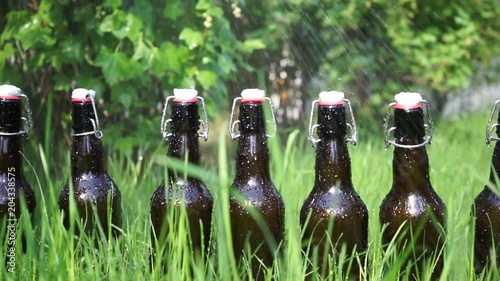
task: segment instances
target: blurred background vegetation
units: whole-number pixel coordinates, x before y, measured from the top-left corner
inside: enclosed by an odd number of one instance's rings
[[[59,168],[54,160],[64,156],[70,143],[70,91],[77,87],[91,88],[97,91],[102,125],[109,153],[122,153],[131,157],[140,157],[153,153],[161,143],[159,128],[162,104],[173,88],[194,87],[206,98],[209,115],[216,128],[227,124],[231,100],[247,87],[264,88],[273,99],[281,129],[304,126],[311,102],[320,90],[343,90],[353,102],[360,125],[379,129],[385,105],[395,93],[402,91],[421,91],[431,103],[434,110],[439,113],[454,92],[480,85],[494,83],[498,77],[500,49],[500,7],[497,0],[344,0],[340,1],[298,0],[235,1],[199,0],[1,0],[0,8],[0,82],[17,85],[31,98],[36,130],[30,142],[35,150],[40,145],[56,173]]]

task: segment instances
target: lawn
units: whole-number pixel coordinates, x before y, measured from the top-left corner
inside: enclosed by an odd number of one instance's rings
[[[36,191],[38,203],[34,223],[35,231],[25,231],[28,242],[25,255],[18,247],[16,255],[16,274],[0,271],[0,280],[235,280],[247,274],[245,265],[238,267],[231,255],[228,222],[228,188],[234,174],[233,163],[236,142],[230,142],[226,131],[217,129],[210,133],[210,143],[200,143],[206,166],[190,171],[202,177],[215,199],[213,219],[211,255],[206,263],[194,258],[189,253],[189,239],[183,224],[179,224],[174,235],[166,257],[169,268],[168,276],[164,276],[158,268],[150,269],[150,231],[149,204],[151,196],[163,178],[166,148],[158,145],[153,156],[133,160],[131,156],[118,153],[110,154],[108,161],[109,173],[122,192],[123,226],[121,237],[95,247],[92,237],[73,237],[63,228],[57,202],[60,190],[69,176],[69,159],[58,162],[48,161],[41,146],[30,143],[24,166],[25,173]],[[432,145],[428,146],[432,184],[447,206],[447,234],[444,271],[441,280],[474,280],[472,256],[472,226],[470,218],[471,203],[488,181],[490,160],[494,148],[485,146],[484,131],[487,119],[487,112],[470,116],[463,116],[437,122]],[[286,208],[286,239],[283,246],[285,254],[267,273],[268,280],[302,280],[307,272],[306,262],[301,247],[301,231],[299,225],[299,210],[312,187],[314,176],[314,149],[306,140],[306,131],[289,131],[282,146],[277,138],[270,139],[271,159],[271,172],[275,185],[283,196]],[[392,148],[385,150],[381,134],[367,134],[367,130],[375,125],[360,122],[358,129],[361,133],[357,148],[350,147],[353,184],[368,208],[370,217],[368,259],[365,280],[397,280],[386,265],[389,259],[381,250],[378,214],[379,205],[391,187]],[[495,269],[486,276],[481,276],[478,280],[500,280],[499,272]],[[30,229],[30,221],[23,219],[21,228]],[[222,122],[215,122],[215,127],[225,128],[226,124]],[[52,172],[59,176],[52,178]],[[378,124],[382,120],[372,120]]]

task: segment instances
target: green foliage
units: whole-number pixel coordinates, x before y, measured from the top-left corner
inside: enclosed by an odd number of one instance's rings
[[[102,111],[103,129],[113,125],[106,133],[114,140],[122,138],[116,148],[130,152],[145,140],[159,139],[158,126],[164,96],[177,87],[195,87],[206,97],[210,115],[227,114],[229,106],[227,101],[246,87],[260,87],[286,98],[288,90],[302,91],[302,106],[320,90],[339,89],[349,93],[360,113],[369,117],[381,113],[387,100],[400,91],[425,91],[427,99],[434,96],[438,110],[443,106],[447,93],[472,85],[476,74],[500,56],[500,20],[500,7],[495,0],[440,0],[431,2],[420,0],[363,1],[359,0],[325,1],[307,0],[280,1],[194,0],[144,0],[130,1],[114,0],[98,1],[40,0],[26,1],[4,0],[0,5],[0,82],[18,85],[32,97],[37,119],[52,123],[52,137],[68,126],[69,106],[61,106],[51,115],[47,115],[44,108],[49,101],[57,105],[69,104],[69,92],[76,87],[92,88],[98,92]],[[272,66],[277,66],[277,76],[284,72],[288,77],[269,78]],[[293,65],[280,67],[286,52]],[[301,74],[301,84],[294,85],[295,73]],[[319,87],[311,81],[319,81]]]
[[[247,41],[237,39],[230,27],[229,20],[216,1],[152,1],[148,0],[132,1],[63,1],[39,0],[17,11],[18,4],[7,2],[6,23],[0,37],[0,82],[18,85],[35,99],[34,104],[42,104],[48,95],[55,95],[54,102],[58,104],[68,103],[69,92],[75,87],[93,88],[97,91],[107,113],[105,118],[115,126],[110,132],[113,139],[124,137],[131,143],[137,143],[142,139],[158,135],[157,126],[143,126],[141,118],[159,120],[160,111],[156,104],[164,100],[164,91],[170,92],[175,87],[194,87],[211,98],[206,101],[225,104],[226,90],[224,81],[232,78],[236,71],[235,65],[250,67],[244,59],[255,50],[264,48],[263,43],[258,39]],[[64,119],[59,114],[68,114],[68,105],[65,110],[57,111],[52,121],[58,126],[57,120]],[[43,114],[43,109],[36,109],[35,115]],[[131,152],[130,147],[117,147]],[[129,125],[136,130],[131,135]]]

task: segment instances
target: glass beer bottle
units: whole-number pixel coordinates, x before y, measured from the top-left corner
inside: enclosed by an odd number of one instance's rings
[[[152,238],[153,251],[156,244],[162,245],[166,242],[166,238],[171,228],[177,227],[168,225],[167,217],[170,208],[174,208],[174,212],[179,213],[179,207],[185,208],[190,234],[193,249],[198,253],[202,252],[208,253],[210,237],[213,203],[213,199],[205,184],[198,177],[168,168],[168,174],[167,183],[163,182],[154,193],[151,200],[151,217],[153,229]],[[161,128],[164,140],[168,142],[168,157],[184,160],[186,156],[190,164],[200,165],[200,154],[198,136],[208,140],[208,121],[205,104],[203,98],[198,96],[195,89],[174,89],[174,95],[167,98],[163,112]],[[170,119],[165,120],[170,99],[174,100]],[[201,121],[198,112],[198,100],[201,101],[204,113],[204,121]],[[204,133],[197,133],[201,123]],[[171,132],[166,132],[169,123]]]
[[[276,247],[282,242],[284,235],[284,228],[285,210],[283,200],[271,180],[269,168],[269,153],[263,107],[263,101],[268,100],[272,107],[270,99],[266,97],[263,90],[255,89],[247,89],[242,91],[241,98],[235,98],[233,103],[229,126],[231,140],[238,138],[238,144],[235,162],[236,173],[232,185],[230,199],[230,220],[234,255],[237,260],[241,260],[244,254],[247,242],[252,254],[251,265],[253,277],[261,281],[264,277],[264,270],[260,263],[268,267],[272,265],[275,255]],[[239,119],[233,123],[233,119],[236,103],[241,100],[239,111]],[[240,134],[234,134],[235,124],[239,125]],[[276,125],[273,114],[274,127]]]
[[[402,270],[408,269],[410,280],[421,278],[425,267],[431,270],[431,280],[438,280],[443,268],[443,257],[445,218],[446,207],[431,185],[429,174],[429,163],[425,145],[431,142],[432,134],[432,121],[427,109],[429,125],[424,125],[424,112],[422,106],[427,104],[418,93],[401,93],[395,96],[396,102],[390,104],[385,122],[386,148],[391,144],[395,146],[393,157],[393,182],[391,190],[380,206],[380,222],[383,228],[382,242],[385,247],[394,240],[398,253],[408,253],[403,264]],[[391,108],[394,108],[394,119],[395,127],[388,128]],[[396,140],[389,140],[389,135],[392,131]],[[425,136],[427,130],[429,136]]]
[[[8,264],[13,254],[15,259],[17,221],[21,214],[21,197],[24,197],[27,210],[32,219],[34,211],[36,207],[36,199],[35,194],[31,187],[25,179],[22,169],[22,136],[28,135],[32,125],[28,97],[21,93],[20,89],[12,85],[1,85],[0,88],[0,220],[7,224],[2,230],[2,235],[6,234],[7,254],[6,264]],[[25,106],[27,118],[21,116],[21,98],[25,98]],[[26,249],[26,238],[23,234],[21,237],[21,246],[24,252]],[[22,119],[27,123],[24,129],[21,125]]]
[[[493,154],[489,180],[490,184],[485,186],[481,193],[475,199],[473,206],[473,214],[475,222],[474,257],[474,265],[476,273],[480,274],[483,270],[491,261],[490,254],[493,247],[495,250],[495,256],[492,260],[496,260],[496,267],[500,266],[500,198],[498,191],[493,191],[491,187],[498,187],[500,178],[500,143],[496,142]],[[491,125],[497,107],[500,102],[500,100],[495,102],[488,122],[486,134],[486,141],[488,145],[492,141],[496,141],[500,140],[499,135],[498,123],[500,122],[500,115],[498,118],[497,124]],[[497,137],[493,137],[493,132],[496,128]]]
[[[73,142],[71,148],[71,180],[62,189],[59,199],[59,207],[63,214],[63,223],[66,228],[70,228],[71,221],[75,219],[70,211],[70,195],[74,199],[76,210],[82,222],[83,231],[90,235],[100,227],[105,237],[109,237],[110,231],[113,236],[119,236],[122,219],[121,200],[120,191],[107,172],[103,145],[101,139],[103,135],[99,128],[98,118],[94,98],[96,93],[92,90],[77,88],[72,93],[72,116]],[[79,234],[78,226],[75,226],[75,233]]]
[[[351,178],[351,165],[347,145],[348,141],[356,145],[356,131],[355,122],[349,100],[344,99],[344,92],[322,92],[319,96],[319,100],[313,101],[309,126],[309,140],[317,147],[315,169],[315,182],[312,190],[302,207],[300,214],[300,222],[304,230],[304,246],[311,245],[310,254],[317,247],[317,267],[316,271],[326,278],[328,274],[330,266],[339,262],[339,255],[344,246],[347,257],[355,253],[362,254],[367,250],[368,230],[368,211],[366,206],[354,189]],[[351,277],[361,279],[360,268],[357,260],[353,258],[352,262],[346,261],[343,267],[344,275],[348,269]],[[352,125],[346,122],[344,101],[348,103],[352,120]],[[316,103],[320,104],[318,110],[317,124],[313,126],[313,115]],[[313,137],[314,128],[317,128],[318,140]],[[348,127],[352,136],[347,138]]]

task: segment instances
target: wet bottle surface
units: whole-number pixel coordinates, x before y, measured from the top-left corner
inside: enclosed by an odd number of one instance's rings
[[[276,248],[283,240],[284,232],[285,207],[282,199],[271,180],[269,168],[269,152],[262,103],[264,99],[248,100],[243,99],[240,105],[239,125],[240,133],[236,157],[236,174],[232,186],[230,200],[230,219],[234,254],[237,261],[241,261],[245,251],[247,242],[253,254],[251,265],[254,278],[261,281],[264,277],[264,271],[259,260],[267,267],[272,265],[275,255]]]
[[[493,246],[495,249],[497,265],[495,266],[500,267],[500,196],[487,185],[486,185],[482,191],[475,199],[473,206],[473,213],[475,222],[474,259],[474,265],[476,273],[479,274],[491,263],[490,253]],[[489,181],[492,186],[498,187],[498,182],[500,174],[500,143],[496,142],[492,158],[492,164]],[[499,136],[498,126],[496,132]],[[500,122],[500,115],[498,119]],[[492,114],[496,111],[494,110]]]
[[[6,242],[6,248],[16,247],[14,237],[10,239],[12,234],[16,234],[16,227],[18,220],[21,215],[21,198],[24,197],[25,205],[32,221],[34,211],[36,207],[36,199],[35,194],[31,187],[25,179],[22,169],[22,154],[21,111],[21,102],[19,96],[7,94],[0,96],[0,217],[1,225],[5,225],[2,235],[8,235]],[[21,237],[21,248],[26,252],[26,238],[23,234]],[[9,259],[5,259],[7,264]]]
[[[191,244],[196,254],[203,253],[207,254],[209,249],[213,203],[213,199],[208,189],[200,179],[188,174],[184,174],[183,171],[175,171],[169,168],[167,180],[160,185],[153,195],[151,201],[151,217],[153,229],[152,238],[153,252],[157,242],[160,247],[166,242],[166,237],[170,231],[175,230],[178,226],[168,224],[169,211],[173,208],[174,215],[180,213],[180,208],[184,208],[189,226]],[[168,148],[167,157],[184,160],[187,156],[189,164],[200,165],[199,137],[198,130],[200,126],[200,119],[198,113],[198,106],[196,98],[189,100],[180,100],[176,98],[173,104],[171,120],[171,134],[168,138]]]
[[[116,228],[121,228],[122,216],[120,191],[107,172],[103,145],[98,130],[95,126],[96,115],[94,111],[93,102],[90,98],[72,98],[72,115],[73,141],[71,149],[71,173],[72,195],[69,182],[63,187],[59,199],[59,207],[63,213],[63,224],[69,230],[72,218],[70,208],[70,196],[74,197],[76,210],[82,222],[85,233],[91,236],[94,231],[99,234],[97,227],[101,227],[105,237],[109,237],[110,231],[113,236],[118,236],[121,232]],[[79,229],[75,224],[75,234],[79,234]]]
[[[423,110],[420,106],[412,108],[401,108],[396,104],[394,111],[396,145],[393,157],[393,184],[389,193],[383,201],[380,208],[380,223],[385,229],[382,235],[382,243],[385,247],[394,239],[400,257],[405,251],[409,251],[407,258],[403,264],[402,271],[409,268],[410,272],[410,280],[415,280],[418,275],[421,279],[425,266],[432,266],[432,262],[436,262],[432,272],[431,280],[438,280],[443,268],[443,254],[445,219],[445,205],[431,186],[429,175],[429,163],[424,141],[425,131]],[[405,145],[416,146],[412,148],[398,147],[398,145]],[[398,230],[403,225],[401,232],[397,234]]]
[[[318,114],[318,132],[319,140],[317,147],[315,170],[315,182],[312,190],[302,207],[300,215],[300,224],[304,229],[303,246],[307,247],[311,243],[310,253],[317,246],[317,267],[313,268],[324,277],[328,275],[331,265],[338,264],[339,255],[343,247],[348,258],[355,252],[360,253],[366,252],[368,239],[368,211],[366,206],[354,189],[351,179],[351,167],[346,138],[347,129],[345,115],[345,108],[343,104],[333,105],[321,105],[321,99]],[[357,261],[353,259],[349,271],[351,279],[360,278],[360,269]],[[349,260],[343,266],[344,273],[348,270]],[[362,254],[359,261],[364,262],[364,258]]]

